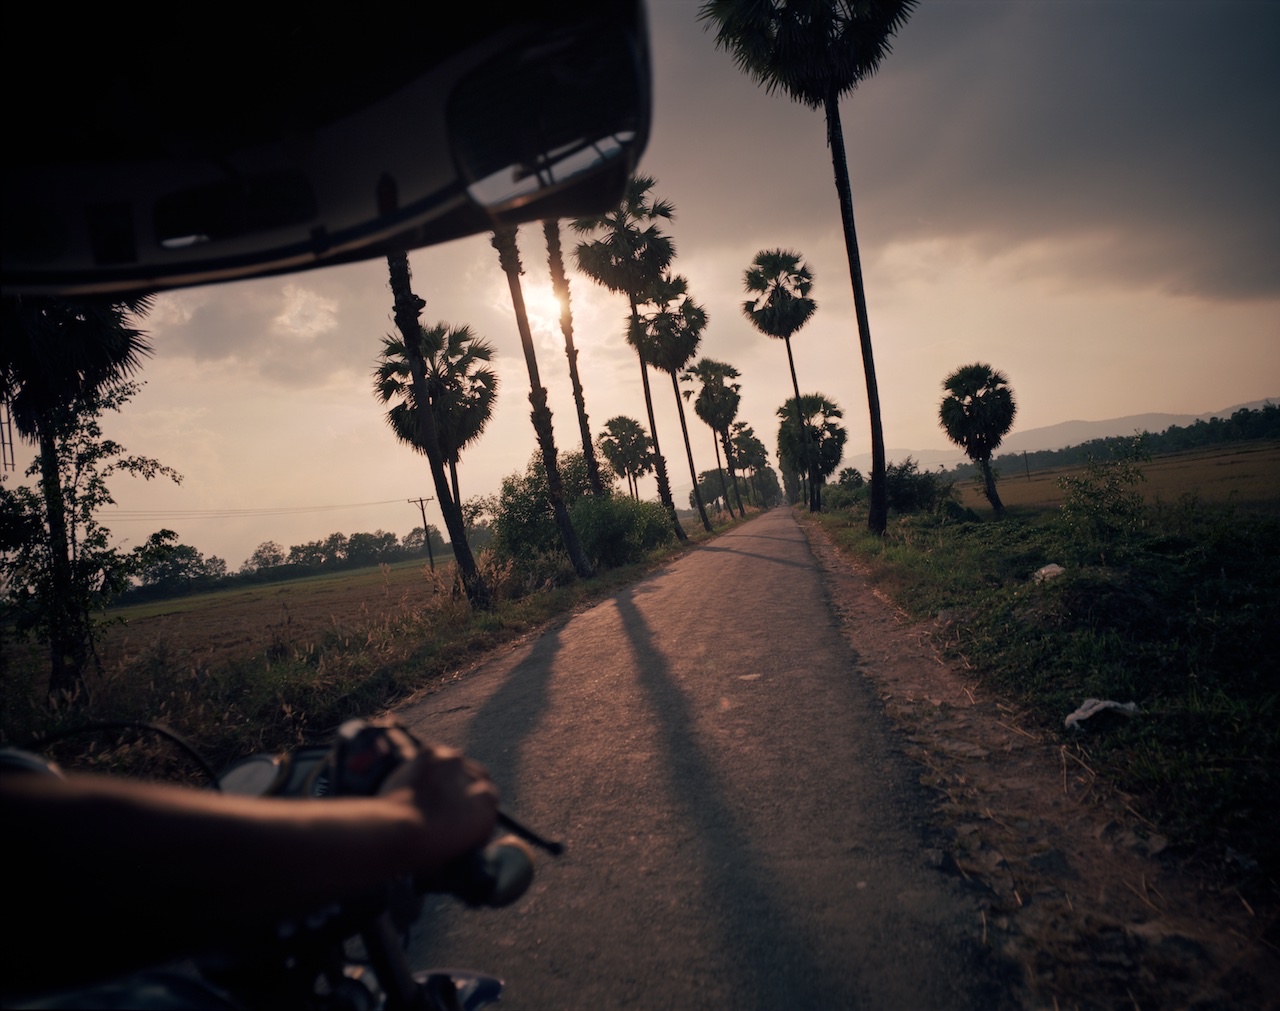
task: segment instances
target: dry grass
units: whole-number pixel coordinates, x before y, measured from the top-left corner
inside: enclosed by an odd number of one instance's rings
[[[1148,503],[1159,501],[1172,502],[1187,494],[1195,495],[1208,504],[1229,503],[1245,511],[1275,513],[1280,499],[1280,442],[1257,442],[1215,447],[1156,457],[1141,466],[1147,480],[1138,488]],[[1028,476],[1016,467],[1005,466],[997,485],[1000,497],[1006,507],[1035,509],[1062,504],[1064,493],[1058,484],[1059,478],[1084,474],[1084,466],[1035,471]],[[980,487],[968,480],[958,484],[962,503],[983,515],[991,511]]]

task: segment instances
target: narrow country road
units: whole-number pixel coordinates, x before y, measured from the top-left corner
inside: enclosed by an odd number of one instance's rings
[[[854,671],[856,656],[839,632],[806,540],[788,509],[776,509],[690,552],[654,575],[503,656],[398,715],[421,737],[457,745],[488,765],[511,812],[569,847],[562,858],[540,857],[537,877],[526,897],[509,909],[472,911],[431,896],[413,955],[417,965],[464,965],[506,978],[504,1009],[939,1009],[998,1008],[1008,1003],[999,972],[980,947],[977,906],[958,881],[929,866],[925,798],[869,687]]]

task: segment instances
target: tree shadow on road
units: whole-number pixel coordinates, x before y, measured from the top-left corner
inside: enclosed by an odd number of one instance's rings
[[[650,696],[669,767],[670,792],[685,823],[697,830],[702,848],[701,864],[705,904],[716,911],[714,927],[721,935],[720,955],[733,974],[733,1007],[767,1009],[792,1007],[835,1008],[849,1005],[847,973],[843,985],[827,966],[815,959],[809,932],[788,915],[766,886],[769,874],[725,800],[726,788],[700,746],[688,703],[672,676],[646,620],[635,605],[632,590],[624,590],[615,599],[625,633],[636,655],[641,688]]]

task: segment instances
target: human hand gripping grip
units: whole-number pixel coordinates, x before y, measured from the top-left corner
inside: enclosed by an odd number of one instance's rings
[[[474,906],[500,907],[517,900],[532,882],[534,867],[531,843],[557,856],[563,852],[563,845],[540,836],[500,810],[497,821],[509,832],[482,848],[456,858],[435,874],[419,878],[415,883],[420,891],[445,891]],[[422,746],[402,725],[391,719],[373,721],[351,720],[341,725],[329,761],[335,795],[370,795],[377,792],[396,769],[417,757]]]

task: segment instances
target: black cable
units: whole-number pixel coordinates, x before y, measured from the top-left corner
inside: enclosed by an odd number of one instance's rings
[[[209,781],[213,789],[220,790],[218,775],[199,751],[183,737],[164,725],[150,722],[124,721],[110,721],[90,724],[38,737],[26,746],[26,750],[38,751],[49,744],[72,737],[108,730],[116,730],[125,729],[150,731],[167,739],[181,749],[196,762]]]

